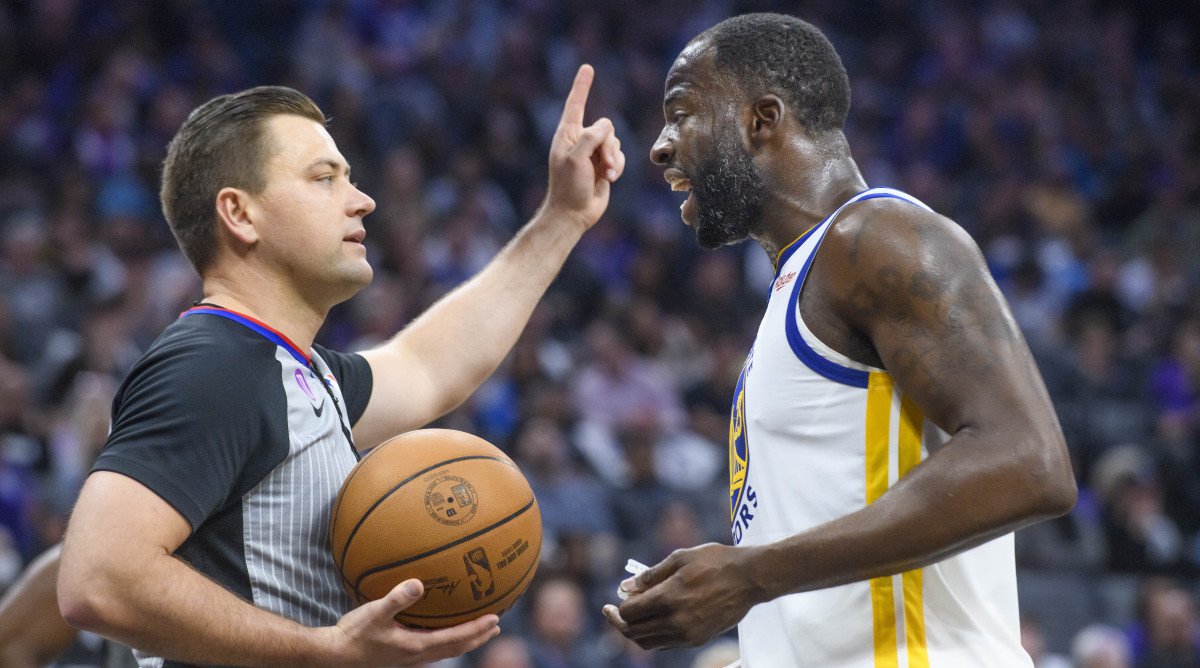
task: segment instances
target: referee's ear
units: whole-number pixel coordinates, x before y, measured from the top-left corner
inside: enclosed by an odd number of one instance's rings
[[[256,214],[255,202],[250,194],[240,189],[231,187],[224,187],[217,193],[215,204],[216,214],[221,228],[239,242],[248,246],[252,245],[259,240],[258,231],[255,226]]]

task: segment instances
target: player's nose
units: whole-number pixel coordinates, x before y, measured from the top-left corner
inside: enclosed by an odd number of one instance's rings
[[[650,158],[653,163],[661,166],[669,164],[674,154],[674,147],[668,136],[668,128],[664,127],[651,149],[650,154]]]

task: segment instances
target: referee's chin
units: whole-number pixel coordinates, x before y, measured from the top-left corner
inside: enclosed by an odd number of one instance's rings
[[[348,269],[334,281],[330,281],[331,286],[329,290],[331,302],[330,307],[345,302],[353,297],[370,284],[374,273],[369,263],[364,258],[353,267]]]

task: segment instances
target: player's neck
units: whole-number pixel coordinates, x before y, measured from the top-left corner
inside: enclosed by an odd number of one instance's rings
[[[789,178],[772,190],[763,211],[762,232],[757,239],[773,262],[777,261],[779,252],[822,221],[852,197],[868,188],[866,182],[849,154],[841,158],[803,167],[789,173],[803,176]]]
[[[850,198],[868,187],[851,154],[848,142],[841,131],[831,131],[813,135],[797,128],[796,132],[782,133],[775,141],[765,144],[756,156],[757,167],[765,185],[765,199],[760,220],[754,227],[754,237],[766,251],[772,262],[776,263],[780,252],[822,221]]]

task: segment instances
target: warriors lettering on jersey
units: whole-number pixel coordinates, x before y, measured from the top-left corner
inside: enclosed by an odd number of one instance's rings
[[[731,417],[729,440],[729,460],[731,515],[733,541],[735,545],[739,544],[745,531],[754,517],[754,513],[758,505],[757,494],[747,483],[750,452],[745,417],[745,380],[753,364],[754,353],[752,348],[744,364],[737,383]]]

